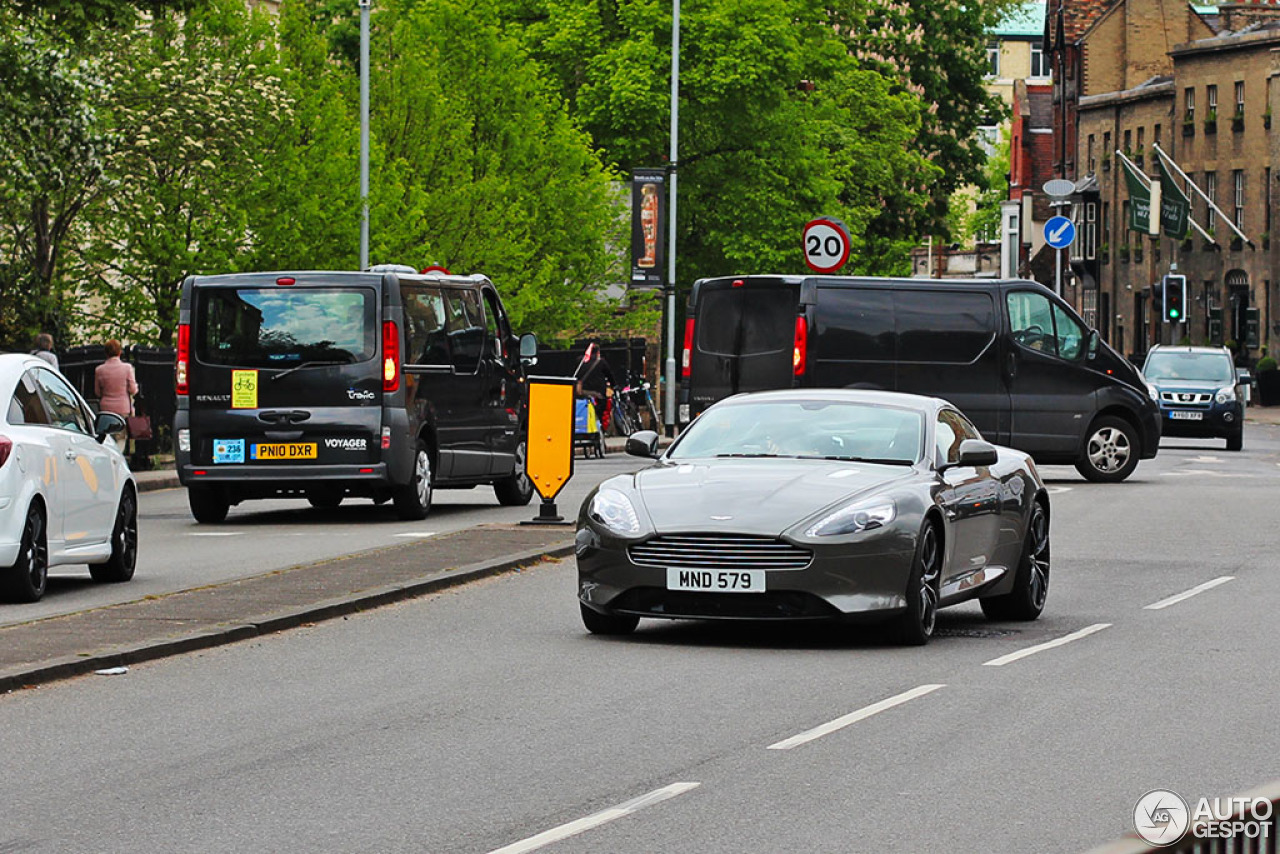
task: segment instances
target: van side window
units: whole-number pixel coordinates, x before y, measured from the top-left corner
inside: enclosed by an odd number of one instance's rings
[[[1010,326],[1013,339],[1024,347],[1054,355],[1058,355],[1058,350],[1050,301],[1044,295],[1023,291],[1014,291],[1007,295]]]
[[[447,334],[445,328],[446,312],[444,298],[440,288],[431,286],[401,285],[409,341],[406,354],[406,364],[445,366],[450,365]]]
[[[450,289],[447,293],[448,311],[446,317],[446,330],[453,369],[458,373],[471,374],[476,373],[483,349],[485,329],[476,291],[464,289]]]
[[[1083,349],[1086,338],[1086,332],[1077,321],[1059,306],[1053,304],[1053,311],[1055,323],[1058,352],[1062,358],[1074,361],[1079,360],[1083,354]]]
[[[898,360],[902,362],[922,362],[968,364],[976,361],[993,340],[996,332],[992,299],[987,294],[938,291],[925,293],[895,292],[895,312],[898,335]]]

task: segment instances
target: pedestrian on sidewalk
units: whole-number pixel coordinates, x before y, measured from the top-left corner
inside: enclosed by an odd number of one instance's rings
[[[133,414],[133,398],[139,391],[133,365],[123,362],[121,358],[122,348],[118,340],[110,339],[105,344],[106,361],[95,369],[95,394],[99,400],[99,410],[103,412],[112,412],[126,419]],[[125,431],[121,431],[113,436],[120,447],[125,447]]]
[[[40,333],[35,340],[35,349],[31,351],[31,354],[47,362],[55,369],[59,369],[59,363],[56,355],[53,351],[54,341],[52,336],[48,333]]]

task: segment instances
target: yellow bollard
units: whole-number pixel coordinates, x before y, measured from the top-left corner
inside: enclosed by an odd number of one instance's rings
[[[542,501],[537,518],[521,524],[565,524],[563,517],[558,515],[554,499],[573,476],[574,381],[570,378],[544,377],[530,377],[528,384],[528,424],[526,472]]]

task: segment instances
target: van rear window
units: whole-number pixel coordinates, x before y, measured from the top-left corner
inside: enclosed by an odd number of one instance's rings
[[[786,352],[790,353],[794,345],[795,319],[797,312],[797,295],[791,287],[712,289],[700,298],[697,323],[698,349],[706,353],[723,356],[747,356]]]
[[[199,291],[195,344],[197,360],[207,364],[244,367],[285,367],[307,361],[361,362],[375,357],[378,339],[375,293],[368,288],[209,288]]]

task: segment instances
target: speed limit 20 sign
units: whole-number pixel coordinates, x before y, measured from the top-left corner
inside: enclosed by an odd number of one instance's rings
[[[811,220],[805,225],[803,233],[803,249],[806,263],[814,271],[820,273],[833,273],[840,269],[847,261],[850,253],[850,237],[847,227],[838,219],[825,217]]]

